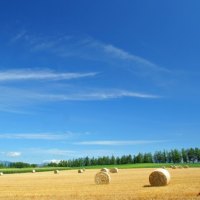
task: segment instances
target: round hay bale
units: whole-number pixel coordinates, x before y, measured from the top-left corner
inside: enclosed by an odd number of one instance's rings
[[[184,168],[182,166],[178,166],[179,170],[180,169]]]
[[[149,181],[152,187],[153,186],[164,186],[168,184],[169,184],[170,180],[170,176],[169,172],[165,169],[157,169],[153,171],[149,176]]]
[[[162,169],[165,169],[167,167],[163,166],[162,165]]]
[[[118,168],[112,168],[111,170],[110,168],[110,173],[118,173]]]
[[[54,174],[59,174],[59,170],[54,170]]]
[[[85,168],[83,168],[84,173],[85,172]]]
[[[189,166],[187,165],[185,165],[184,168],[189,168]]]
[[[106,168],[103,168],[99,171],[108,173],[110,171]]]
[[[78,173],[83,173],[83,171],[84,170],[80,169],[79,168]]]
[[[174,165],[172,168],[173,169],[177,169],[177,166]]]
[[[96,174],[95,177],[95,183],[98,184],[109,184],[111,180],[111,178],[109,174],[105,172],[100,172]]]
[[[3,176],[3,172],[0,172],[0,176]]]
[[[32,170],[32,173],[35,173],[36,171],[37,170]]]

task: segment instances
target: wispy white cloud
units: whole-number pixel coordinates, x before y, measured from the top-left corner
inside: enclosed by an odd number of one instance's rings
[[[65,158],[70,158],[70,159],[83,157],[90,156],[90,157],[97,156],[113,155],[113,153],[114,151],[116,155],[121,155],[123,151],[119,151],[111,149],[95,149],[97,148],[91,149],[86,149],[80,150],[74,149],[76,150],[68,149],[63,149],[53,148],[49,149],[37,148],[33,148],[29,149],[25,149],[23,154],[26,155],[26,154],[31,155],[45,155],[45,157],[50,158],[48,157],[52,158],[53,156],[53,159],[50,159],[46,160],[45,158],[45,161],[58,160],[67,159]]]
[[[15,134],[17,133],[10,134],[12,133],[8,134],[9,133],[5,134],[6,133],[2,134],[1,132],[0,136],[0,139],[17,139],[34,140],[60,140],[67,139],[73,136],[74,134],[72,132],[68,132],[68,133],[61,134],[45,133],[27,133]]]
[[[41,105],[44,103],[49,102],[76,101],[103,101],[111,99],[130,98],[154,99],[162,98],[158,95],[153,94],[136,92],[121,90],[109,89],[111,90],[97,89],[96,90],[92,89],[76,88],[67,88],[60,91],[59,90],[49,89],[46,90],[41,88],[37,89],[18,89],[10,87],[0,87],[0,110],[6,112],[10,112],[26,114],[26,110],[32,106],[37,105]],[[28,110],[31,112],[31,109]]]
[[[63,57],[74,57],[100,61],[112,63],[116,61],[114,66],[121,67],[117,64],[120,60],[125,62],[119,64],[122,65],[121,69],[125,70],[128,65],[127,65],[126,61],[131,62],[131,67],[137,71],[139,69],[139,73],[145,72],[146,75],[152,75],[151,73],[168,73],[171,71],[168,69],[160,66],[151,61],[140,56],[134,54],[112,44],[103,42],[95,39],[91,37],[77,37],[70,35],[50,37],[38,37],[25,33],[18,38],[25,41],[29,43],[31,51],[44,51],[52,53],[55,55]],[[149,73],[146,73],[147,70]]]
[[[111,99],[124,98],[136,98],[151,99],[155,99],[162,98],[158,95],[131,91],[122,90],[110,89],[90,89],[82,87],[76,87],[60,89],[57,86],[56,91],[53,87],[48,88],[44,88],[40,89],[40,87],[35,89],[34,88],[26,89],[19,89],[11,87],[0,87],[0,110],[5,111],[10,111],[17,112],[17,107],[21,111],[29,106],[33,105],[42,104],[46,102],[50,102],[71,101],[99,101]]]
[[[10,42],[12,43],[16,42],[21,39],[22,39],[26,36],[27,32],[24,30],[21,31],[11,38]]]
[[[57,73],[49,70],[43,71],[45,70],[36,70],[26,69],[23,69],[19,70],[14,70],[0,71],[0,81],[13,81],[32,80],[65,80],[82,78],[87,77],[91,77],[96,75],[97,73],[92,72],[86,73]]]
[[[146,144],[161,143],[166,142],[166,140],[126,140],[122,141],[118,140],[120,141],[112,140],[98,140],[96,141],[83,141],[74,143],[74,144],[79,145],[101,145],[114,146],[118,146],[135,145],[142,145]]]
[[[120,98],[132,98],[155,99],[160,98],[160,95],[145,92],[141,92],[147,90],[138,86],[134,87],[135,89],[130,89],[129,81],[121,86],[121,77],[121,73],[114,74],[112,70],[108,72],[108,65],[102,65],[102,72],[101,76],[97,76],[98,72],[93,72],[77,73],[58,72],[47,69],[46,70],[38,69],[17,69],[0,71],[0,83],[4,83],[0,87],[0,110],[6,112],[11,112],[24,113],[29,107],[47,102],[72,101],[97,101]],[[121,70],[128,69],[130,66],[141,75],[146,74],[151,75],[155,72],[165,72],[168,71],[158,66],[152,62],[111,44],[107,44],[91,38],[87,37],[80,38],[72,36],[50,37],[38,37],[29,35],[26,31],[22,31],[12,39],[15,43],[24,42],[30,51],[43,51],[51,53],[55,56],[64,57],[71,57],[89,59],[100,61],[100,62],[115,63],[115,64],[109,66],[117,66],[116,70]],[[66,80],[85,78],[95,77],[96,83],[84,81],[79,86],[79,82],[73,85],[66,82]],[[114,89],[112,84],[107,86],[111,81],[107,81],[110,77],[117,82]],[[22,84],[25,80],[28,84]],[[18,82],[14,86],[13,82]],[[106,84],[102,84],[105,80]],[[146,73],[147,70],[151,73]],[[126,73],[122,75],[127,75]]]
[[[111,90],[109,91],[100,91],[92,92],[94,91],[81,92],[66,94],[38,94],[38,98],[51,100],[62,101],[76,101],[95,100],[100,100],[113,99],[126,97],[137,98],[147,98],[151,99],[156,98],[160,98],[160,96],[151,94],[141,93],[128,91],[118,90]]]
[[[54,149],[49,149],[45,152],[48,154],[55,155],[66,156],[64,155],[68,156],[74,153],[75,153],[75,151],[69,150]]]
[[[20,157],[22,153],[20,152],[7,152],[6,155],[8,157]]]
[[[102,47],[106,53],[117,58],[125,60],[132,61],[138,63],[139,63],[145,67],[145,66],[152,69],[153,70],[158,71],[169,72],[171,71],[167,69],[159,66],[152,62],[146,59],[136,55],[130,53],[124,50],[114,46],[110,44],[106,44],[100,43],[99,46],[103,46]]]
[[[72,156],[77,153],[76,152],[76,151],[64,149],[59,149],[55,148],[49,149],[36,148],[33,148],[25,150],[30,154],[38,154],[58,156]]]

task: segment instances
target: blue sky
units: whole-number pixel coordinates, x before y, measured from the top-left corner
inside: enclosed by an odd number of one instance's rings
[[[65,0],[33,1],[18,0],[20,1],[0,1],[0,124],[0,160],[20,161],[38,163],[45,161],[67,159],[88,156],[93,156],[133,154],[140,152],[152,152],[159,150],[177,148],[199,147],[200,117],[200,93],[199,88],[200,62],[199,58],[200,46],[199,37],[200,33],[199,18],[200,1],[190,1],[182,0],[170,1],[124,0],[94,1],[90,0],[80,1]]]

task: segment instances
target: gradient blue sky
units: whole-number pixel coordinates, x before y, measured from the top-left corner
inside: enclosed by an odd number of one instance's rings
[[[200,92],[199,88],[200,82],[200,5],[200,1],[172,0],[165,1],[155,0],[103,0],[99,1],[87,0],[43,0],[28,0],[8,1],[0,0],[0,7],[0,148],[0,160],[20,161],[38,163],[49,160],[57,160],[88,156],[135,154],[139,152],[152,152],[165,149],[178,148],[199,147],[200,135]]]

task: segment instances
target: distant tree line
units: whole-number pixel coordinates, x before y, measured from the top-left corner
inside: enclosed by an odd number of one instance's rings
[[[7,163],[8,164],[0,163],[0,168],[33,168],[37,167],[37,164],[32,164],[21,162],[10,162],[9,164]]]
[[[12,162],[14,163],[10,163],[9,167],[12,168],[33,168],[37,167],[37,164],[32,164],[21,162]]]
[[[47,166],[54,167],[80,167],[85,166],[106,165],[112,165],[125,164],[146,163],[191,163],[200,162],[200,149],[198,148],[190,148],[188,149],[183,149],[179,150],[175,149],[168,151],[156,151],[154,154],[150,153],[139,153],[136,155],[124,155],[120,157],[110,156],[106,156],[95,158],[94,157],[90,158],[88,157],[69,160],[63,160],[58,163],[51,163],[47,164]]]
[[[188,149],[180,149],[182,150],[175,149],[168,151],[165,150],[161,151],[156,151],[154,154],[150,153],[139,153],[136,155],[130,155],[116,156],[118,157],[112,156],[104,156],[96,158],[92,157],[92,158],[87,157],[68,160],[63,160],[58,163],[49,163],[44,166],[51,167],[81,167],[85,166],[106,165],[131,164],[142,163],[191,163],[200,162],[200,149],[198,148],[190,148]],[[13,168],[33,168],[37,167],[37,164],[32,164],[21,162],[13,162],[8,164],[0,163],[0,168],[8,167]]]

